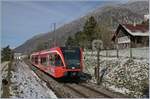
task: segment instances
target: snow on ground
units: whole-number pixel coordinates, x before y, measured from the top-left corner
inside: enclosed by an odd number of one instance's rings
[[[2,73],[5,67],[6,69],[6,65],[8,65],[9,61],[4,61],[6,62],[1,63],[1,71]]]
[[[6,78],[7,74],[7,70],[9,61],[8,61],[1,63],[1,74],[2,78]]]
[[[4,61],[6,62],[1,63],[1,68],[0,66],[1,70],[1,80],[6,78],[7,76],[8,70],[7,72],[8,66],[9,61]],[[2,82],[0,82],[0,89],[1,87],[0,96],[3,92],[2,91]]]
[[[124,92],[129,95],[135,95],[133,96],[138,97],[142,96],[142,93],[145,87],[148,87],[148,78],[149,64],[147,63],[137,62],[135,61],[129,62],[129,60],[124,63],[125,64],[120,64],[118,67],[118,68],[113,69],[113,71],[107,73],[109,74],[106,74],[105,79],[104,77],[105,82],[104,84],[111,87],[114,86],[117,88],[119,88],[123,90],[130,90],[128,91]],[[117,89],[116,91],[118,91]]]
[[[108,56],[106,57],[106,51],[101,51],[100,55],[100,76],[102,72],[101,70],[107,67],[108,67],[107,71],[105,73],[103,81],[103,86],[104,86],[117,92],[121,92],[121,93],[137,97],[141,97],[143,92],[144,88],[148,86],[148,80],[149,62],[149,56],[148,58],[149,53],[149,49],[145,47],[146,48],[134,48],[133,51],[133,55],[134,57],[132,61],[129,58],[129,56],[130,50],[124,49],[125,50],[120,50],[119,55],[121,57],[117,58],[115,52],[117,51],[109,51],[107,54]],[[94,77],[94,69],[96,65],[97,67],[97,61],[96,52],[93,52],[88,51],[84,52],[84,67],[85,67],[84,71],[88,73],[92,74],[93,78],[91,81],[95,83],[96,81]]]
[[[13,65],[15,69],[16,70],[12,71],[12,75],[11,82],[12,82],[11,87],[11,92],[13,99],[14,97],[23,98],[57,98],[55,94],[47,87],[45,82],[38,78],[38,76],[31,70],[30,69],[24,62],[20,62],[16,65],[17,64],[13,64]]]

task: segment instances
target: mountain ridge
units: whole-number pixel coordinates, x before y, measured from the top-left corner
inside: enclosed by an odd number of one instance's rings
[[[85,22],[86,22],[86,19],[91,16],[94,16],[99,24],[105,24],[105,23],[109,25],[111,29],[115,29],[118,25],[120,23],[125,23],[123,22],[131,23],[135,22],[139,23],[144,20],[144,15],[149,13],[148,12],[149,8],[148,1],[135,1],[137,2],[133,2],[125,4],[120,4],[113,6],[115,5],[109,6],[111,5],[98,8],[92,12],[88,13],[87,15],[83,16],[80,18],[72,21],[72,22],[64,24],[64,25],[60,27],[55,31],[55,35],[53,35],[53,32],[50,32],[41,34],[38,36],[37,37],[35,36],[28,40],[26,42],[14,49],[15,52],[27,53],[31,52],[37,47],[39,43],[46,42],[50,40],[53,41],[55,36],[60,45],[64,45],[65,41],[69,35],[70,36],[73,35],[77,32],[82,30]],[[57,38],[56,36],[57,34]],[[137,5],[139,6],[136,6]]]

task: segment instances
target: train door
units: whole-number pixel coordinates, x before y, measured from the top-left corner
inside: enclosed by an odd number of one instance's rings
[[[51,53],[50,56],[50,68],[51,72],[53,75],[54,76],[59,76],[57,75],[62,74],[63,70],[61,69],[63,69],[62,65],[63,67],[63,63],[60,56],[56,53]]]
[[[48,64],[47,63],[48,59],[46,53],[45,55],[41,55],[40,57],[40,61],[41,67],[44,71],[47,71]]]
[[[54,63],[55,59],[55,56],[54,58],[55,53],[50,53],[49,56],[49,63],[50,67],[48,72],[52,75],[54,76],[55,68],[54,69],[55,65]]]
[[[37,66],[39,64],[38,59],[38,55],[35,55],[34,58],[34,62]]]
[[[55,62],[54,62],[56,67],[64,66],[63,65],[63,63],[61,57],[57,54],[55,54]]]
[[[49,55],[50,65],[53,67],[58,67],[63,66],[63,63],[61,57],[56,53],[52,53]]]

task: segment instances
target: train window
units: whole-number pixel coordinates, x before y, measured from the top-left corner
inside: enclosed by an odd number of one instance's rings
[[[38,56],[35,56],[34,61],[35,59],[35,64],[38,64]]]
[[[80,49],[79,48],[71,49],[66,48],[62,48],[62,51],[64,56],[65,62],[67,66],[67,68],[73,68],[71,67],[80,68],[80,54],[81,56]]]
[[[34,62],[34,56],[31,56],[31,61]]]
[[[50,54],[49,57],[49,64],[52,66],[54,66],[54,62],[55,58],[53,54]]]
[[[41,64],[45,66],[47,66],[47,58],[45,57],[41,57]]]
[[[63,66],[63,63],[60,56],[58,54],[54,53],[52,54],[50,54],[49,58],[49,62],[51,66]]]
[[[55,56],[55,66],[62,66],[63,64],[61,58],[57,53]]]

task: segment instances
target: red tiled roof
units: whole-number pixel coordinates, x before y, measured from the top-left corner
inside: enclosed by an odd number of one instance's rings
[[[126,27],[125,28],[129,29],[130,31],[134,33],[135,32],[139,32],[143,33],[149,31],[149,25],[140,24],[136,24],[135,26],[132,24],[124,24],[122,25]]]
[[[135,26],[132,24],[120,24],[118,27],[120,26],[124,28],[125,29],[127,29],[131,32],[129,33],[133,32],[132,33],[131,35],[135,35],[133,34],[139,35],[140,32],[140,35],[144,35],[145,36],[146,35],[147,36],[149,32],[148,33],[149,29],[149,25],[141,24],[136,24]],[[112,41],[114,41],[117,35],[117,30],[114,34],[113,32]],[[139,34],[136,34],[137,33]]]

